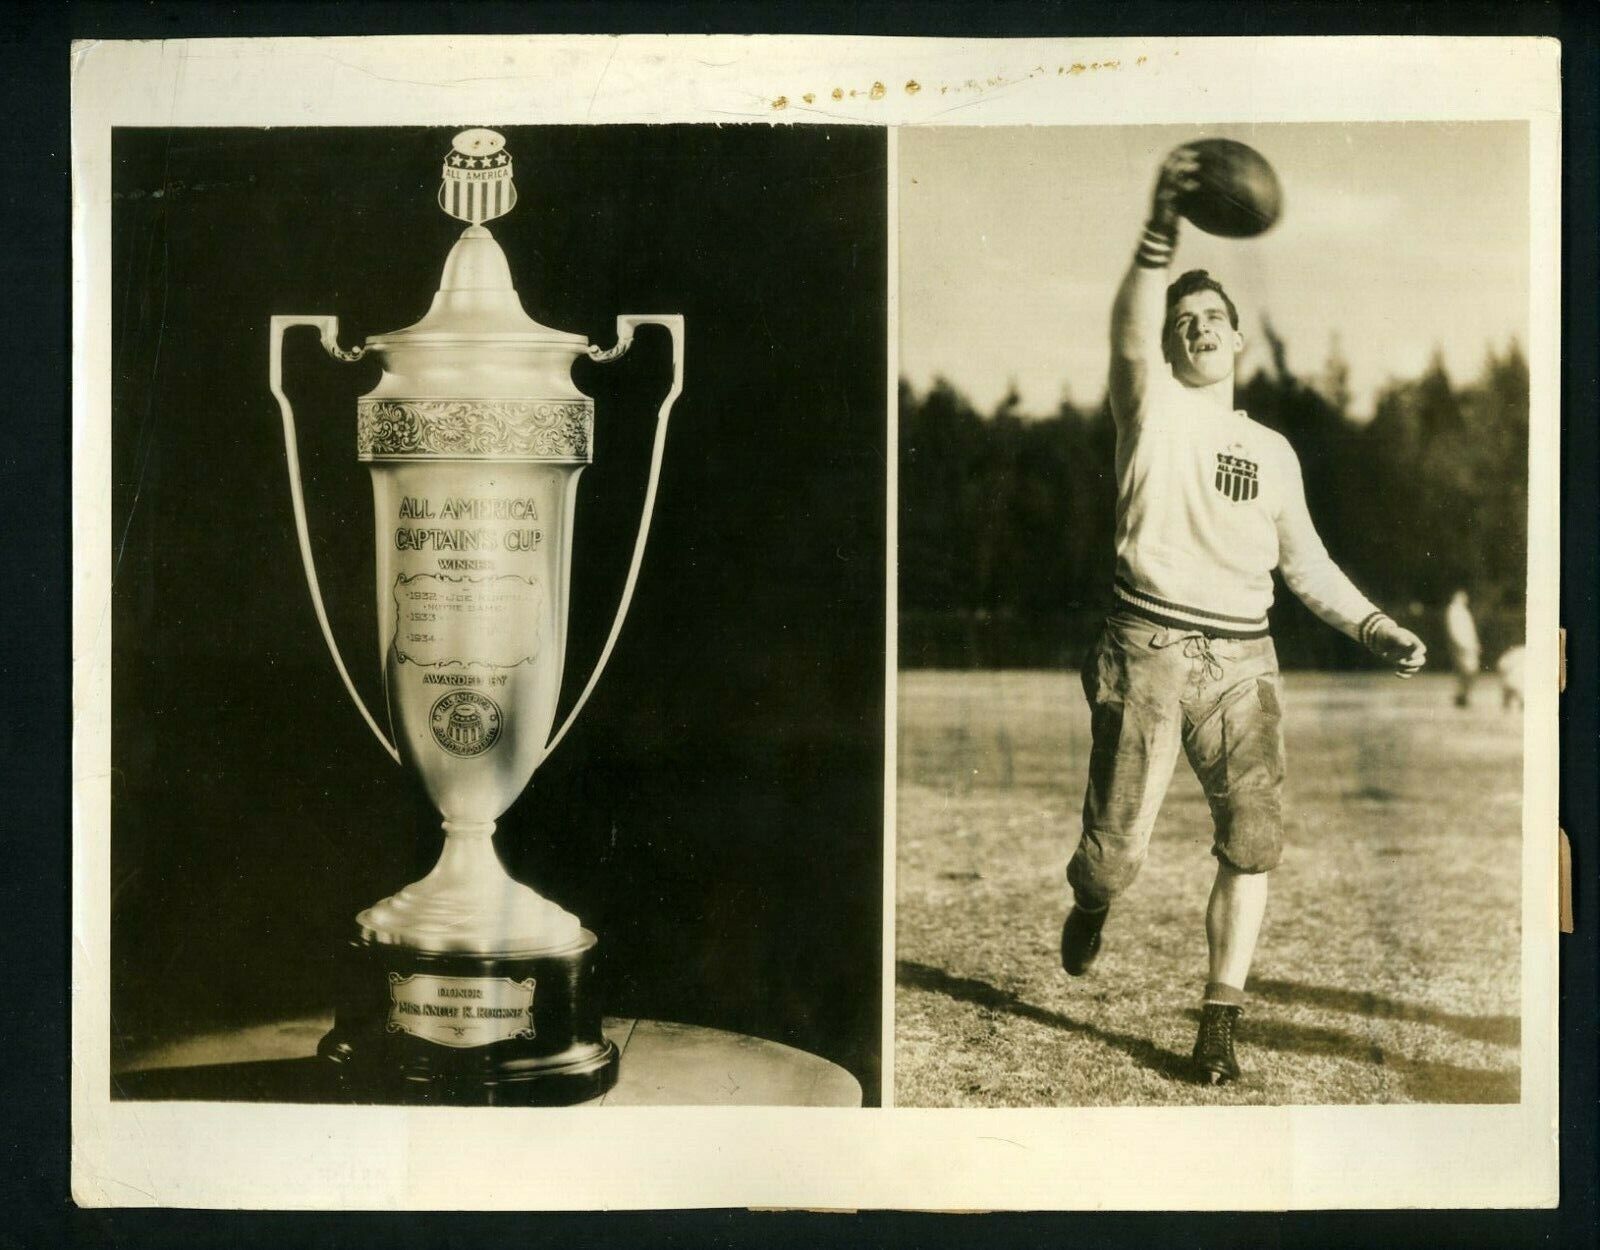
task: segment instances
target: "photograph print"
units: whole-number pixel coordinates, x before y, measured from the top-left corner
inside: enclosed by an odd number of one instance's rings
[[[112,133],[110,1010],[111,1098],[452,1104],[876,1104],[880,1099],[885,646],[887,147],[880,129],[713,125],[500,126],[397,128],[119,128]]]
[[[911,128],[899,136],[899,619],[895,1099],[901,1107],[1518,1103],[1521,1075],[1523,676],[1529,535],[1529,137],[1521,122]]]

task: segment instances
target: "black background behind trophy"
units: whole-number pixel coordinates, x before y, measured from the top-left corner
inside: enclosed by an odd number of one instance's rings
[[[844,1064],[877,1101],[880,1039],[885,572],[885,135],[863,128],[633,127],[507,128],[520,202],[493,224],[530,315],[609,347],[618,313],[683,313],[687,328],[685,390],[672,419],[654,524],[633,607],[605,676],[568,737],[501,821],[496,845],[509,870],[578,914],[600,936],[606,1012],[705,1024],[787,1042]],[[266,386],[271,314],[338,314],[345,346],[412,323],[425,311],[460,226],[433,203],[451,129],[228,130],[118,131],[114,140],[112,993],[114,1057],[131,1045],[329,1009],[328,958],[359,910],[431,868],[440,843],[436,816],[415,780],[381,752],[342,690],[312,613],[296,551],[277,410]],[[376,382],[378,364],[330,362],[308,329],[287,337],[284,384],[296,410],[314,550],[333,629],[359,690],[384,723],[375,619],[370,485],[355,455],[354,399]],[[597,659],[626,573],[670,358],[665,332],[647,327],[622,362],[574,369],[596,401],[596,458],[580,483],[563,715]]]

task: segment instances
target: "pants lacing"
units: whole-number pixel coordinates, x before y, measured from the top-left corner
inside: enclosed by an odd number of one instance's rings
[[[1213,682],[1220,681],[1224,675],[1224,668],[1213,652],[1211,638],[1203,634],[1196,634],[1184,638],[1183,655],[1191,661],[1189,684],[1195,691],[1197,696],[1203,694],[1205,687]]]

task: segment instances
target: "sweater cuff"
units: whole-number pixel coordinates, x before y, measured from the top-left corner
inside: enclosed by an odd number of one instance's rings
[[[1393,624],[1392,618],[1380,610],[1374,610],[1361,621],[1357,629],[1355,637],[1360,644],[1370,651],[1375,651],[1374,642],[1376,632],[1386,624]]]
[[[1170,266],[1176,242],[1177,230],[1176,222],[1168,223],[1152,218],[1146,225],[1134,260],[1139,267],[1150,269],[1164,269]]]

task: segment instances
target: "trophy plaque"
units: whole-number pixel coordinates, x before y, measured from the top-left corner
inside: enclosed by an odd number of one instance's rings
[[[269,386],[281,409],[292,506],[311,602],[336,669],[362,717],[391,757],[414,772],[443,821],[444,844],[429,874],[361,912],[339,959],[335,1024],[318,1047],[356,1097],[469,1104],[562,1105],[598,1096],[615,1083],[619,1054],[605,1038],[592,982],[596,939],[575,916],[508,875],[492,847],[496,823],[562,738],[592,693],[621,631],[648,538],[670,410],[682,387],[683,321],[678,315],[621,315],[615,346],[605,350],[532,320],[522,308],[505,255],[485,224],[516,205],[511,156],[495,131],[475,129],[456,134],[443,166],[438,207],[467,225],[448,255],[432,306],[418,323],[342,349],[336,316],[272,316]],[[357,454],[371,473],[376,561],[375,598],[389,733],[362,701],[340,655],[323,605],[306,521],[293,414],[282,384],[282,346],[287,329],[314,327],[327,354],[348,362],[372,354],[383,368],[377,385],[357,401]],[[576,486],[592,456],[594,405],[569,376],[578,356],[604,363],[621,357],[646,323],[665,327],[672,340],[672,384],[659,410],[641,520],[619,606],[594,670],[558,729],[555,724],[565,654]]]

